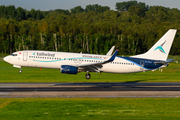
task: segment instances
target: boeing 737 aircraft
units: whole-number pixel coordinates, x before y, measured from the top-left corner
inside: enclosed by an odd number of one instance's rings
[[[165,67],[167,67],[172,60],[167,60],[168,55],[174,39],[177,30],[173,29],[170,29],[149,51],[143,54],[137,55],[136,56],[126,57],[116,56],[118,51],[118,50],[115,51],[113,55],[112,54],[112,53],[114,49],[114,45],[111,49],[106,55],[85,54],[81,53],[77,53],[57,52],[45,51],[29,50],[14,52],[14,53],[10,55],[5,57],[4,60],[5,61],[11,64],[15,67],[20,68],[20,73],[22,72],[21,67],[34,67],[43,68],[60,69],[61,74],[62,73],[69,74],[76,74],[79,72],[85,71],[86,73],[86,79],[90,79],[91,77],[89,73],[90,72],[97,72],[118,73],[131,73],[147,71],[153,70]]]

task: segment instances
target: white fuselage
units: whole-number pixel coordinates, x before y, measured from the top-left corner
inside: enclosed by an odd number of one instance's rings
[[[14,65],[16,67],[34,67],[43,68],[60,69],[61,67],[61,65],[66,65],[75,66],[97,63],[97,62],[101,62],[111,57],[112,56],[102,55],[89,54],[73,53],[61,52],[41,51],[18,51],[20,52],[16,52],[4,58],[5,61],[9,63]],[[143,67],[138,65],[137,64],[130,61],[128,61],[119,57],[115,57],[114,61],[102,65],[102,67],[98,69],[98,71],[112,73],[131,73],[138,72],[147,71],[147,69],[143,69]]]

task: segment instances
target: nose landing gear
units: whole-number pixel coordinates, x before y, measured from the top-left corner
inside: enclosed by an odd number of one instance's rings
[[[22,73],[22,69],[20,67],[19,73]]]
[[[15,65],[13,65],[13,67],[21,69],[19,71],[19,73],[23,73],[22,72],[21,66]]]

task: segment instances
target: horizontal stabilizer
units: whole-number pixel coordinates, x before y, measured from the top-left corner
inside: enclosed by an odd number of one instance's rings
[[[153,62],[156,64],[165,64],[173,62],[173,59],[168,59],[170,60],[159,62]]]

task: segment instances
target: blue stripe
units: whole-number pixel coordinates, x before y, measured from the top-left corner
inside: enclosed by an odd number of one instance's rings
[[[149,64],[151,67],[152,65],[155,61],[152,60],[148,60],[149,59],[131,58],[131,57],[120,57],[120,56],[117,56],[118,57],[132,63],[142,68],[147,70],[154,70],[154,69],[157,69],[160,68],[162,65],[154,65],[154,68],[148,68],[140,65],[140,61],[152,61],[151,65],[150,63],[146,63],[146,64]],[[147,65],[144,65],[147,66]],[[132,59],[130,60],[130,59]],[[144,63],[145,64],[145,63]]]
[[[33,60],[31,61],[42,62],[56,62],[65,60],[74,59],[81,59],[82,61],[82,59],[95,60],[103,60],[105,59],[92,58],[78,57],[76,58],[69,58],[58,60],[47,61],[37,60]]]
[[[61,61],[63,60],[59,60],[47,61],[36,60],[32,60],[32,61],[41,62],[56,62]]]

